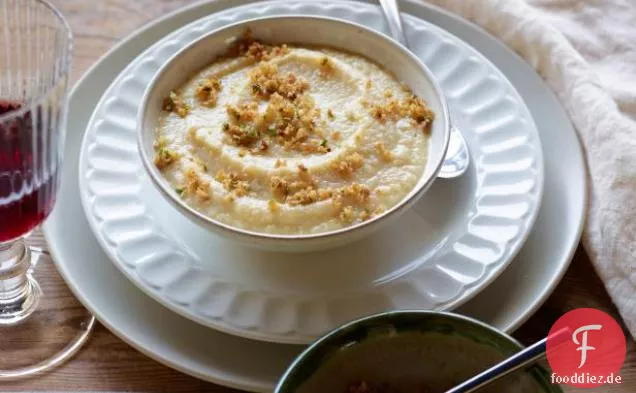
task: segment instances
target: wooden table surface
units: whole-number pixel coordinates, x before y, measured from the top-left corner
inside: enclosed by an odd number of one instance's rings
[[[48,374],[32,379],[0,386],[0,391],[91,391],[146,392],[228,392],[232,390],[204,382],[166,367],[141,354],[117,338],[102,326],[98,324],[88,344],[68,363]],[[112,46],[140,26],[156,17],[190,3],[188,0],[102,0],[98,1],[78,0],[51,0],[68,18],[75,37],[75,54],[73,68],[73,80],[77,79]],[[524,343],[528,344],[546,335],[552,323],[560,316],[572,309],[582,307],[594,307],[605,311],[618,319],[618,314],[583,250],[579,249],[567,274],[554,293],[537,313],[513,335]],[[628,338],[628,356],[621,372],[623,383],[619,385],[610,385],[586,390],[591,393],[626,393],[636,392],[636,344]],[[65,285],[49,263],[41,273],[53,278],[58,285]],[[65,299],[69,307],[82,307],[73,299]],[[2,346],[11,344],[0,340]],[[573,392],[578,389],[566,389]]]

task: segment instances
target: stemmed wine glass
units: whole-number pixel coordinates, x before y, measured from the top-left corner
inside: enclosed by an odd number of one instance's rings
[[[27,377],[53,368],[71,357],[87,339],[94,323],[94,318],[82,308],[79,312],[75,309],[69,314],[68,300],[63,304],[54,303],[61,299],[46,292],[55,290],[55,284],[42,288],[38,283],[35,265],[46,252],[28,247],[25,237],[47,217],[53,208],[60,178],[67,108],[67,88],[72,47],[72,36],[68,25],[60,13],[45,0],[0,0],[0,381]],[[65,320],[59,317],[67,314],[72,315]]]

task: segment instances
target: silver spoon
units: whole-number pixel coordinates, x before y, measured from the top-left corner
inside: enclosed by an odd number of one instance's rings
[[[547,349],[546,345],[548,338],[545,338],[540,341],[526,348],[492,367],[454,387],[443,393],[470,393],[474,392],[506,375],[532,364],[544,357]],[[560,346],[571,339],[571,331],[568,327],[558,331],[550,338],[555,345]]]
[[[451,125],[449,144],[441,169],[437,177],[444,178],[454,178],[463,174],[468,168],[470,161],[469,151],[466,142],[459,129]],[[408,43],[402,25],[402,21],[398,7],[397,0],[380,0],[380,4],[389,27],[392,36],[403,45],[408,48]]]

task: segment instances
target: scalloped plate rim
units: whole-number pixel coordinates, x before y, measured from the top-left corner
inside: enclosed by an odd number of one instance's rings
[[[514,52],[474,25],[434,5],[411,2],[410,6],[418,8],[416,14],[425,19],[428,12],[440,17],[439,23],[463,34],[468,33],[487,40],[482,44],[474,44],[478,48],[495,50],[494,56],[498,62],[509,59],[516,65],[522,66],[522,71],[514,71],[532,77],[532,84],[540,84],[540,94],[556,106],[544,108],[532,103],[533,112],[555,117],[565,130],[557,130],[573,145],[574,160],[570,166],[576,173],[575,180],[568,184],[576,187],[577,196],[565,203],[566,207],[571,201],[578,207],[568,212],[574,215],[568,222],[568,234],[563,237],[564,245],[554,247],[554,251],[540,251],[544,257],[557,259],[557,263],[545,265],[549,281],[539,288],[524,284],[514,293],[521,298],[521,310],[511,317],[500,314],[480,316],[501,329],[509,332],[522,324],[547,299],[563,276],[575,251],[583,228],[586,204],[589,199],[582,147],[563,107],[544,82]],[[107,302],[99,291],[106,288],[96,289],[83,280],[92,276],[82,276],[82,264],[76,265],[73,261],[82,255],[72,242],[64,243],[66,235],[64,219],[54,210],[50,220],[44,222],[44,234],[59,271],[81,302],[95,313],[98,318],[111,332],[137,349],[161,363],[193,376],[226,386],[261,392],[272,391],[277,375],[254,376],[244,363],[234,370],[221,369],[204,357],[189,357],[188,346],[182,350],[166,345],[162,340],[146,339],[147,335],[133,325],[126,324],[126,318],[118,319],[120,314],[107,307]],[[152,35],[168,33],[171,26],[179,25],[181,18],[192,21],[198,16],[199,11],[217,12],[224,7],[231,7],[238,0],[211,0],[204,2],[192,4],[169,13],[143,26],[116,44],[81,77],[72,90],[70,96],[72,101],[82,100],[85,94],[95,104],[100,98],[86,90],[88,83],[98,78],[114,78],[108,67],[112,63],[123,69],[122,59],[126,60],[149,46]],[[86,126],[88,118],[74,112],[72,119],[78,121],[82,128]],[[75,208],[74,214],[81,216],[83,212],[80,207],[66,205],[62,202],[60,207],[62,211]],[[119,270],[115,269],[115,276],[110,278],[136,289],[128,279],[118,278]],[[171,313],[158,306],[153,311],[172,317]],[[162,333],[175,333],[176,326],[161,328]],[[73,139],[73,143],[78,151],[81,140]],[[154,300],[145,299],[146,305],[155,306]],[[103,263],[108,262],[109,257],[104,254],[100,257]],[[178,320],[186,325],[197,325],[186,320]],[[538,268],[534,266],[524,273],[536,272]],[[79,190],[76,185],[69,192],[77,194]],[[98,243],[92,251],[101,252]],[[536,241],[532,244],[539,247],[542,242]],[[77,181],[77,173],[69,181]],[[561,195],[563,189],[553,190]],[[92,234],[86,234],[90,242]],[[77,132],[84,134],[84,129]],[[101,92],[108,86],[103,86]]]
[[[96,221],[94,216],[88,222],[105,252],[117,267],[134,283],[147,294],[172,310],[185,317],[218,330],[228,333],[258,340],[292,344],[306,343],[314,339],[316,335],[304,335],[296,331],[290,339],[289,334],[261,333],[257,330],[246,329],[226,324],[222,318],[211,318],[202,316],[191,308],[173,300],[165,298],[160,291],[149,285],[139,274],[138,270],[122,264],[106,238],[101,236],[102,230],[101,225],[105,220]],[[538,171],[535,186],[537,198],[528,216],[528,220],[524,222],[527,228],[521,228],[517,247],[504,260],[485,266],[484,272],[478,280],[466,285],[462,284],[460,294],[445,302],[443,307],[435,308],[444,310],[455,309],[471,299],[499,276],[522,248],[536,220],[542,199],[542,195],[544,179],[543,172],[544,166],[539,135],[531,115],[526,118],[532,131],[530,137],[535,138],[539,148],[533,158]],[[89,131],[83,137],[80,158],[79,173],[82,205],[88,218],[92,216],[92,200],[95,195],[88,196],[85,185],[87,169],[83,164],[86,160],[85,154],[88,149],[86,145],[89,135],[93,135]],[[214,16],[205,16],[186,25],[164,37],[160,40],[165,43],[191,29],[195,25]],[[524,102],[514,87],[497,68],[493,66],[493,70],[504,84],[511,88],[515,99],[519,100],[524,113],[529,115],[529,111]],[[100,100],[88,123],[91,129],[110,95],[104,94]],[[123,72],[117,76],[105,91],[111,94],[124,80]],[[434,30],[444,30],[429,22],[423,21],[427,28]],[[253,3],[235,7],[230,10],[239,12],[239,9],[254,7]],[[157,47],[158,41],[141,52],[146,54]],[[490,64],[489,60],[480,53],[472,53],[478,56],[480,60]],[[262,2],[258,5],[268,4],[288,4],[280,1]],[[123,70],[133,69],[131,65],[140,62],[136,59]],[[351,2],[344,3],[331,2],[331,6],[351,4]],[[292,7],[298,7],[303,2],[294,2]],[[450,34],[453,38],[458,39],[451,33],[444,31],[444,34]],[[442,37],[441,41],[445,41],[446,37]],[[419,21],[423,20],[414,16]]]

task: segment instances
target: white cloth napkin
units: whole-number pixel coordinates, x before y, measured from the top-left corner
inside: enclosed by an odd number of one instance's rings
[[[431,2],[476,23],[500,39],[519,54],[538,71],[564,104],[583,144],[587,160],[590,180],[590,198],[587,219],[582,241],[590,258],[632,335],[636,337],[636,0],[432,0]]]

